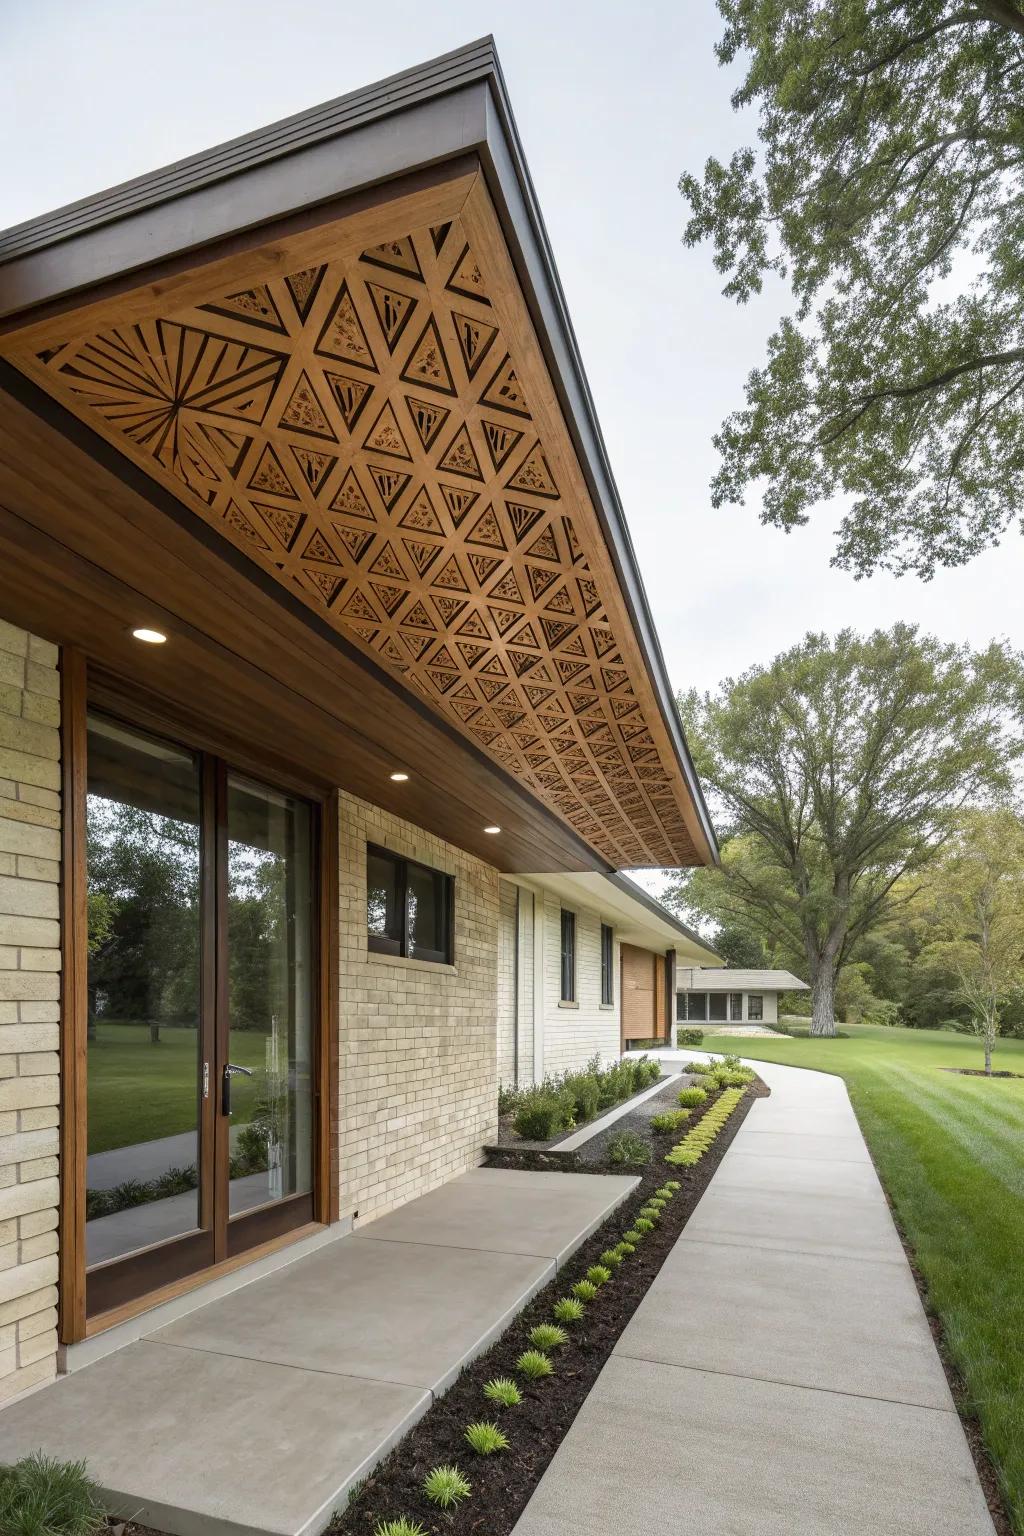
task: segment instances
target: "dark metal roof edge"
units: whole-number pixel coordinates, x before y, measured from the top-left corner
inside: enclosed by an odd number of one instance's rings
[[[700,934],[686,925],[672,912],[629,877],[619,872],[606,872],[603,877],[613,884],[616,888],[636,901],[654,915],[676,928],[679,932],[706,952],[718,958],[722,958]]]
[[[362,125],[497,73],[498,64],[492,37],[486,36],[457,50],[168,165],[0,231],[0,263],[20,257],[136,213],[347,132]]]
[[[691,758],[637,559],[544,220],[529,170],[496,51],[488,80],[503,136],[511,152],[510,161],[519,186],[552,303],[553,314],[536,313],[542,338],[554,321],[560,331],[579,399],[567,401],[566,417],[591,488],[644,656],[679,766],[686,780],[714,862],[719,863],[719,848],[706,801]],[[556,382],[565,374],[556,357],[553,376]],[[502,167],[494,162],[489,169],[500,184]],[[507,233],[515,237],[522,231],[514,223]]]

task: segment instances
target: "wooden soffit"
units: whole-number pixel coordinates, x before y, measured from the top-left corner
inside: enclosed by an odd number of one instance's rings
[[[700,822],[683,775],[484,180],[471,173],[9,332],[1,349],[13,364],[425,700],[617,867],[690,865],[708,857]]]

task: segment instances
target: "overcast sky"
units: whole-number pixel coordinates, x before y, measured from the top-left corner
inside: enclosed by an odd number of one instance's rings
[[[706,688],[793,643],[808,629],[868,628],[909,619],[946,638],[982,643],[999,633],[1024,646],[1019,536],[966,567],[923,584],[915,578],[856,580],[829,567],[835,512],[824,509],[811,526],[789,535],[759,525],[757,505],[714,511],[706,488],[716,460],[711,437],[725,413],[742,402],[742,384],[787,298],[779,287],[742,310],[722,298],[708,248],[687,251],[680,241],[686,209],[676,187],[679,173],[752,138],[753,124],[732,114],[728,97],[739,76],[719,70],[712,52],[720,21],[709,0],[616,3],[521,0],[514,6],[475,0],[357,5],[347,0],[51,0],[0,0],[4,74],[0,98],[0,226],[15,223],[494,32],[674,686]]]

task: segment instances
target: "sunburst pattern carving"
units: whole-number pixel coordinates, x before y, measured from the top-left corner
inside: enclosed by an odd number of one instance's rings
[[[35,356],[48,388],[176,490],[190,506],[415,689],[618,867],[698,862],[681,810],[678,769],[663,761],[611,624],[574,507],[557,478],[478,263],[458,218],[364,251],[358,258],[323,262],[180,312],[106,332]]]

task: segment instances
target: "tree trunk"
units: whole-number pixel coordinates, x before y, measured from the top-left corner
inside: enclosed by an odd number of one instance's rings
[[[810,1032],[813,1037],[836,1037],[835,1004],[835,971],[833,965],[826,959],[821,959],[812,976],[812,1019]]]

